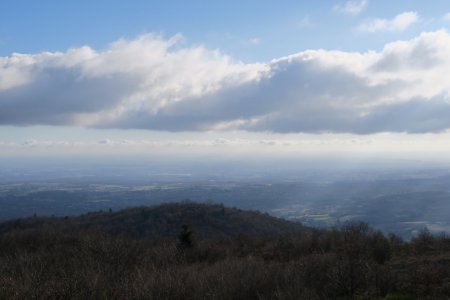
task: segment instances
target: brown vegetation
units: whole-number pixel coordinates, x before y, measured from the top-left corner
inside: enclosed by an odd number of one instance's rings
[[[243,229],[239,235],[219,234],[222,228],[204,224],[198,228],[207,228],[210,235],[200,234],[195,225],[179,227],[177,234],[164,237],[160,235],[139,237],[99,229],[114,228],[113,224],[93,227],[60,225],[63,219],[57,221],[61,228],[49,225],[21,226],[27,228],[6,230],[4,226],[0,239],[0,299],[236,299],[448,299],[450,295],[450,239],[445,236],[434,236],[425,230],[408,243],[393,235],[388,237],[360,222],[350,223],[332,230],[321,230],[305,228],[285,234],[245,234]],[[184,221],[190,221],[177,213],[175,208],[192,210],[196,208],[214,211],[223,208],[226,214],[228,209],[218,206],[184,204],[171,206],[169,211]],[[274,222],[273,218],[256,213],[241,212],[248,218],[260,218],[257,224],[265,224],[262,220],[266,216],[268,224]],[[260,227],[254,225],[249,233],[260,232]],[[241,220],[239,224],[255,224],[250,220]],[[215,217],[205,216],[203,222],[212,221]],[[161,214],[160,219],[169,218]],[[131,216],[130,209],[125,214]],[[25,223],[33,220],[20,220]],[[113,214],[119,218],[119,212]],[[195,234],[195,243],[191,241]]]

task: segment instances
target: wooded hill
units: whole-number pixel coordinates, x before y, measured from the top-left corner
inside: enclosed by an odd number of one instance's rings
[[[251,212],[214,205],[184,203],[147,207],[132,208],[116,212],[96,212],[77,217],[33,217],[0,223],[0,299],[305,299],[450,299],[450,239],[445,236],[433,236],[425,229],[409,243],[393,235],[386,236],[360,222],[347,223],[338,228],[327,230],[314,229],[256,212]]]
[[[183,225],[189,224],[195,231],[199,238],[205,239],[230,237],[242,235],[251,236],[277,236],[307,230],[307,228],[298,223],[292,222],[255,211],[247,211],[235,208],[227,208],[222,205],[204,204],[189,202],[173,203],[147,207],[135,207],[115,212],[111,211],[102,211],[90,213],[75,217],[42,217],[36,216],[8,221],[0,223],[0,233],[4,233],[19,229],[54,228],[68,230],[90,230],[133,238],[145,238],[149,239],[164,238],[173,238],[178,236]]]

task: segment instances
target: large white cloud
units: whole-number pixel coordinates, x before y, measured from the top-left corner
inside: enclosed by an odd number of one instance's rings
[[[196,131],[237,129],[252,131],[293,132],[344,132],[361,134],[379,132],[436,132],[450,128],[450,79],[447,75],[450,70],[450,35],[445,31],[424,33],[412,40],[390,43],[380,52],[355,53],[319,50],[311,50],[276,59],[268,63],[248,64],[237,62],[215,50],[209,50],[203,47],[183,47],[179,35],[167,40],[153,35],[146,35],[134,40],[119,40],[100,53],[88,47],[72,49],[62,53],[18,54],[0,58],[0,124],[11,125],[57,124],[104,128],[136,128],[171,131]]]

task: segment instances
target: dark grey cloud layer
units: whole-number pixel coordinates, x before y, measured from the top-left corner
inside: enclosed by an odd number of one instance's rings
[[[446,76],[450,68],[450,36],[445,30],[423,34],[412,40],[388,44],[382,52],[354,53],[320,50],[302,52],[267,63],[249,64],[234,62],[223,54],[200,47],[173,49],[177,37],[167,40],[150,34],[131,41],[118,41],[101,53],[87,47],[72,49],[64,53],[45,53],[33,55],[16,55],[0,58],[0,125],[72,125],[103,128],[136,128],[169,131],[241,130],[283,132],[344,132],[362,134],[381,132],[437,132],[450,128],[450,103],[449,99],[450,81]]]
[[[0,92],[0,123],[7,125],[31,125],[40,124],[63,125],[76,125],[75,115],[83,113],[95,113],[107,109],[113,108],[120,103],[122,99],[138,88],[138,81],[130,76],[115,75],[110,77],[98,78],[80,78],[78,70],[66,69],[51,69],[38,72],[35,76],[37,78],[28,84],[11,88]]]

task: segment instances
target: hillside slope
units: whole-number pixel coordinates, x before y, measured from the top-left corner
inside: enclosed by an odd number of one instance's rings
[[[213,204],[202,204],[189,202],[187,203],[174,203],[148,207],[141,207],[131,208],[115,212],[97,212],[75,217],[33,217],[8,221],[0,223],[0,234],[19,229],[58,228],[77,230],[86,229],[104,232],[116,235],[122,235],[135,238],[169,238],[177,236],[180,232],[182,225],[190,225],[199,238],[221,238],[241,235],[256,236],[270,236],[286,234],[306,230],[301,224],[288,221],[257,212],[240,210],[235,208],[227,208],[221,205]]]
[[[0,299],[221,299],[386,299],[450,299],[450,239],[446,236],[433,236],[425,230],[408,243],[393,235],[387,237],[362,222],[347,223],[331,230],[314,229],[259,213],[206,204],[182,203],[129,209],[116,212],[98,212],[72,218],[34,217],[0,223]],[[190,244],[178,238],[183,224],[190,224],[200,240]]]

